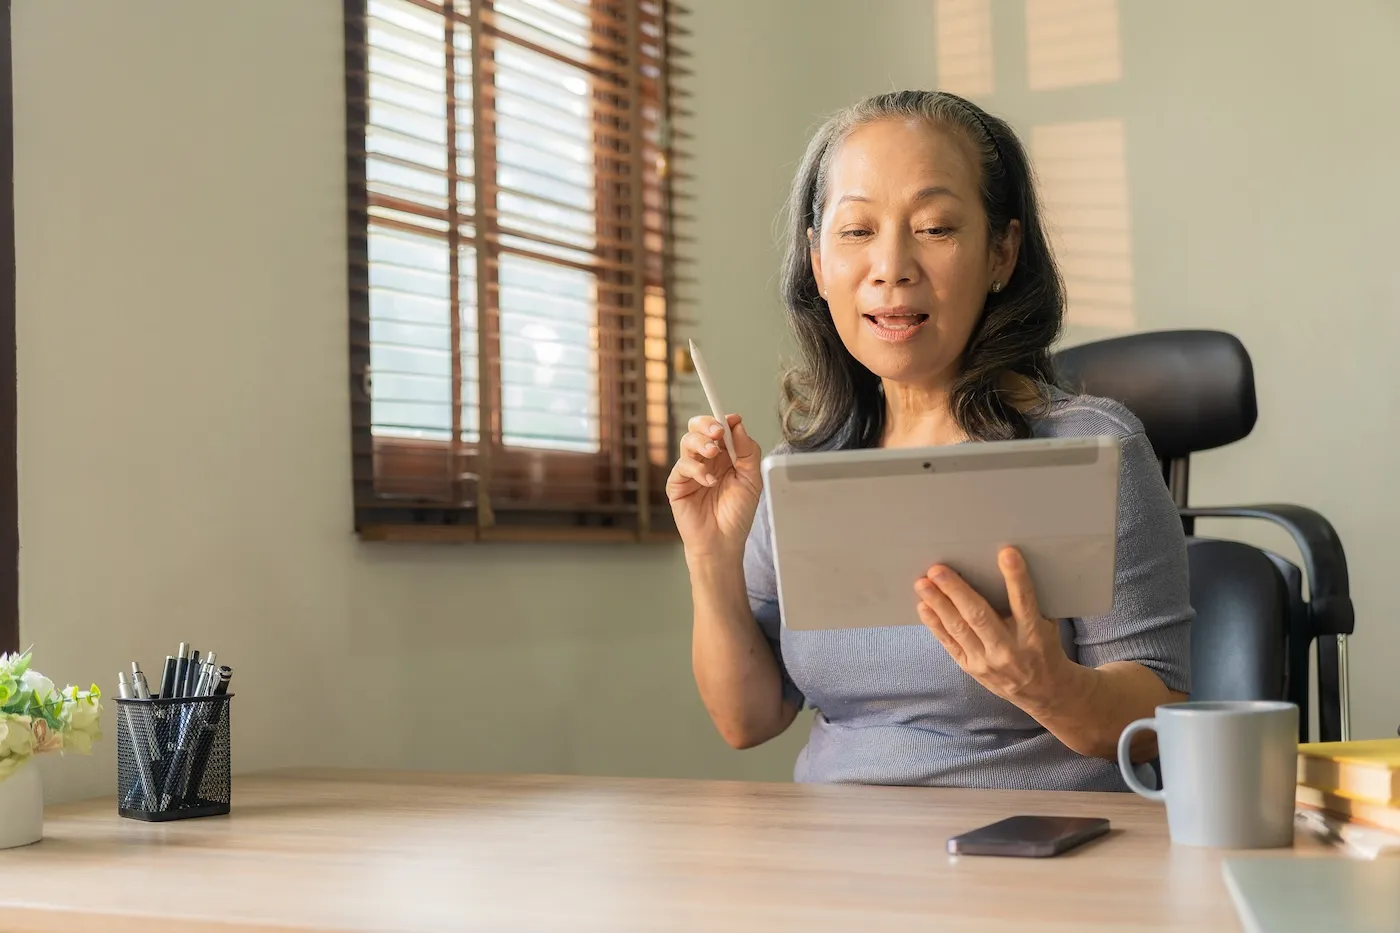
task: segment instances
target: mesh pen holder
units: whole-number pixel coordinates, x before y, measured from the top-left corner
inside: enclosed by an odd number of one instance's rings
[[[118,813],[123,817],[148,821],[163,821],[228,814],[231,800],[230,706],[231,694],[216,696],[159,699],[117,699],[118,777]]]

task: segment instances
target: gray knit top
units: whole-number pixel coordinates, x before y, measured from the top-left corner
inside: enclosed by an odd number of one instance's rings
[[[958,667],[932,633],[920,625],[796,632],[781,624],[767,509],[761,504],[746,548],[745,573],[751,608],[779,663],[786,698],[816,709],[810,736],[794,767],[796,781],[1075,790],[1126,790],[1114,763],[1073,753],[1025,712],[988,691]],[[1155,672],[1173,690],[1189,692],[1189,631],[1191,623],[1184,531],[1141,423],[1122,405],[1101,399],[1060,394],[1032,427],[1039,437],[1117,435],[1122,443],[1114,609],[1103,617],[1060,620],[1061,640],[1070,658],[1091,667],[1119,660],[1134,660]]]

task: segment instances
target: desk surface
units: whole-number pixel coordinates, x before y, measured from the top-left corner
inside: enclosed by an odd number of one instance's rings
[[[0,923],[6,931],[134,933],[268,931],[607,931],[890,931],[895,930],[1240,931],[1221,873],[1221,853],[1170,846],[1161,808],[1128,794],[1084,794],[617,779],[313,771],[286,771],[235,779],[232,816],[158,824],[119,819],[109,799],[49,809],[42,843],[0,853]],[[1109,817],[1112,834],[1067,855],[1045,860],[949,857],[944,846],[948,836],[1020,812]],[[1322,853],[1299,837],[1299,849],[1279,857]]]

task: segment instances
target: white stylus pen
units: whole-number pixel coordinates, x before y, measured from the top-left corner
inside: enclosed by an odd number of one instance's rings
[[[692,338],[689,343],[691,358],[713,416],[722,426],[726,452],[730,455],[732,464],[737,457],[732,434],[727,418],[727,414],[720,404],[698,346]]]

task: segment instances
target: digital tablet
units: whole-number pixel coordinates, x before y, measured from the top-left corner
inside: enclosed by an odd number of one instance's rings
[[[921,625],[913,583],[938,562],[955,569],[1003,615],[1009,612],[1005,583],[996,562],[999,548],[1013,544],[1024,554],[1043,614],[1051,619],[1099,616],[1113,608],[1120,450],[1119,438],[1104,436],[973,443],[940,447],[773,454],[764,459],[763,470],[783,624],[797,630]]]

